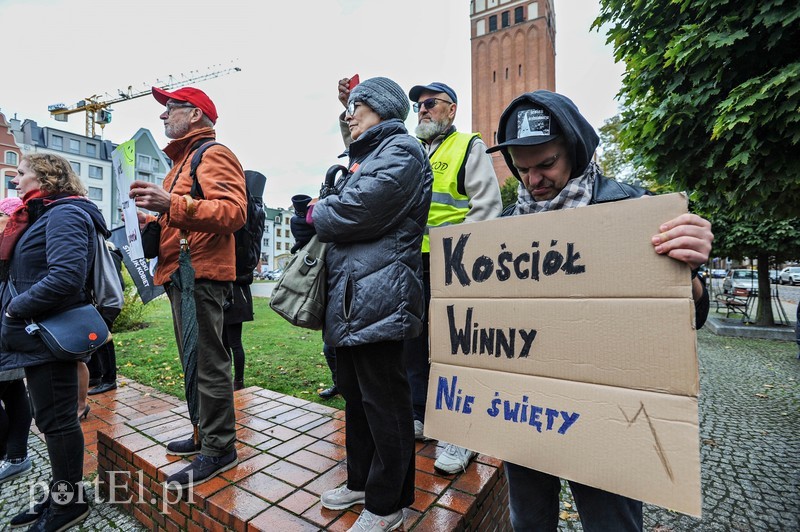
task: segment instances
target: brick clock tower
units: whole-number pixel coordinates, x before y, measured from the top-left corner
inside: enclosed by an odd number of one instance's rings
[[[496,130],[500,115],[511,100],[522,93],[540,89],[555,90],[555,21],[552,0],[470,0],[472,96],[472,131],[480,132],[488,147],[496,145]],[[511,174],[501,154],[493,153],[494,168],[501,186]]]

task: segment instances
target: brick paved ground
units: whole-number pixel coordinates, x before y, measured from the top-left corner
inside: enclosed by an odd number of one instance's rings
[[[645,528],[656,532],[683,531],[725,531],[800,530],[800,375],[800,360],[796,360],[797,348],[795,344],[762,340],[745,340],[715,336],[702,330],[698,335],[701,373],[700,423],[703,500],[703,519],[695,519],[649,505],[645,505]],[[117,397],[114,402],[93,403],[92,412],[84,425],[87,447],[86,478],[93,479],[96,466],[96,429],[106,423],[147,415],[166,407],[172,407],[177,401],[135,383],[116,391]],[[0,528],[25,504],[29,485],[35,481],[45,481],[49,473],[45,446],[38,435],[34,434],[29,439],[31,454],[35,462],[33,474],[2,485],[0,493]],[[80,530],[114,530],[137,531],[146,530],[117,507],[103,503],[95,505],[89,518]],[[582,530],[567,489],[563,491],[561,531]],[[86,493],[92,498],[95,492],[90,485]]]

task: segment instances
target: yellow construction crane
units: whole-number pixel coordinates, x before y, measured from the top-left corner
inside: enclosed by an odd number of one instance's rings
[[[69,115],[79,112],[85,112],[86,128],[86,136],[91,138],[95,137],[95,124],[99,124],[101,129],[111,121],[111,105],[151,94],[151,86],[135,92],[130,85],[126,91],[118,90],[118,97],[103,97],[99,95],[94,95],[79,101],[74,105],[69,107],[62,103],[53,104],[48,106],[48,111],[58,121],[67,121]],[[203,74],[186,76],[176,80],[171,74],[167,82],[158,81],[152,85],[165,89],[172,89],[206,80],[241,71],[239,67],[235,66],[213,71]]]

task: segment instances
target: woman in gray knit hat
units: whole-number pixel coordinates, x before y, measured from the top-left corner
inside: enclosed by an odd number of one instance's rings
[[[427,157],[419,142],[408,134],[403,121],[409,113],[409,103],[404,90],[389,78],[376,77],[366,80],[351,90],[344,119],[350,134],[348,169],[335,185],[335,191],[310,207],[305,221],[313,226],[320,240],[330,244],[327,251],[328,293],[324,338],[336,351],[337,385],[346,402],[347,484],[321,494],[322,506],[338,511],[361,503],[365,507],[351,530],[385,531],[399,528],[403,522],[403,509],[414,502],[415,445],[410,390],[402,360],[403,340],[418,336],[422,330],[423,310],[422,264],[419,252],[431,197],[432,172]]]

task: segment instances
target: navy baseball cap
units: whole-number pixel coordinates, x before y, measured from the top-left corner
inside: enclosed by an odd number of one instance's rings
[[[457,103],[457,96],[454,90],[446,84],[439,82],[433,82],[426,86],[420,85],[412,87],[409,92],[410,101],[417,102],[421,93],[426,91],[436,93],[444,93],[449,96],[453,103]]]

